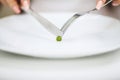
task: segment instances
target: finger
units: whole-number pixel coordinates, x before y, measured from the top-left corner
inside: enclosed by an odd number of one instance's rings
[[[119,6],[120,4],[120,0],[114,0],[112,4],[114,6]]]
[[[0,0],[0,1],[3,5],[7,6],[7,4],[6,0]]]
[[[27,9],[29,9],[30,4],[30,0],[21,0],[21,6]]]
[[[96,10],[97,8],[98,10],[103,6],[106,1],[107,0],[97,0]]]
[[[13,9],[15,13],[19,14],[21,12],[19,6],[17,2],[17,0],[6,0],[6,1],[9,6],[9,7]]]

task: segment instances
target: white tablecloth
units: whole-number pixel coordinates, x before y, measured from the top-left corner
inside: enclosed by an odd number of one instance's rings
[[[104,54],[102,55],[94,56],[83,58],[76,59],[62,60],[57,60],[43,59],[28,57],[23,56],[15,55],[8,53],[2,52],[1,50],[0,55],[0,80],[120,80],[120,50],[117,50],[119,51]]]

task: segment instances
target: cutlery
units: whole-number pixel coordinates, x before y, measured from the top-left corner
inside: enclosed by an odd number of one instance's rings
[[[41,24],[42,24],[45,29],[51,33],[56,36],[63,36],[63,32],[61,31],[60,30],[60,29],[56,27],[53,23],[48,20],[40,15],[31,8],[27,9],[26,9],[22,7],[21,9],[27,13],[28,13],[32,16]]]
[[[69,19],[68,20],[63,26],[60,30],[64,33],[63,34],[65,33],[68,28],[75,20],[81,16],[91,12],[93,11],[97,11],[99,9],[95,8],[93,9],[88,11],[82,14],[78,13],[76,13]],[[105,7],[107,5],[113,1],[114,0],[110,0],[106,2],[101,8]]]

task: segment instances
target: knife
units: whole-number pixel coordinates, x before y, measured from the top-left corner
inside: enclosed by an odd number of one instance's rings
[[[27,9],[26,9],[22,7],[21,9],[32,16],[41,24],[42,24],[45,29],[51,33],[56,36],[63,36],[63,32],[61,31],[60,30],[60,29],[56,27],[58,26],[56,26],[51,22],[49,21],[45,18],[40,15],[31,8]]]

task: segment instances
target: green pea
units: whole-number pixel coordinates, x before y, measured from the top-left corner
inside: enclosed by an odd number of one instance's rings
[[[56,39],[56,41],[62,41],[62,37],[61,36],[57,36]]]

